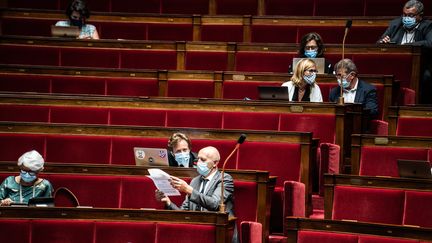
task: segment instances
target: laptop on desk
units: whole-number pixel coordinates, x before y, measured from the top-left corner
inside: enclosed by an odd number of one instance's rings
[[[58,26],[52,25],[51,28],[51,36],[56,37],[64,37],[75,38],[79,37],[80,33],[80,31],[78,27],[76,26]]]
[[[415,160],[407,160],[399,159],[398,161],[397,159],[398,167],[399,177],[413,178],[428,179],[432,179],[431,165],[429,161]]]
[[[157,148],[145,148],[135,147],[134,150],[134,154],[136,165],[143,166],[141,165],[150,166],[169,166],[168,156],[168,152],[167,149]]]
[[[325,59],[323,58],[308,58],[315,62],[318,73],[321,74],[325,73]],[[295,69],[295,68],[297,64],[301,59],[306,59],[304,58],[293,58],[292,69],[294,73]]]
[[[284,86],[258,86],[258,91],[259,99],[262,100],[284,100],[289,101],[288,88]]]

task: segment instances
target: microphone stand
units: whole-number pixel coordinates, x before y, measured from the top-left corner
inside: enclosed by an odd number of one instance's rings
[[[223,184],[224,177],[224,173],[226,164],[228,161],[232,156],[239,148],[240,147],[240,143],[237,143],[234,149],[231,153],[225,160],[222,167],[221,176],[221,197],[219,207],[219,212],[223,213],[225,212],[224,195],[224,182]]]
[[[346,37],[348,33],[349,29],[350,28],[352,24],[352,20],[347,20],[346,26],[343,38],[342,45],[342,60],[344,59],[345,49],[345,43]],[[340,95],[338,99],[338,105],[344,105],[343,88],[342,81],[341,79],[340,88]]]

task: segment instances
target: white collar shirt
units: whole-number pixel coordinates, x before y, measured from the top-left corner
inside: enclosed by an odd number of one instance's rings
[[[355,85],[352,89],[349,90],[343,89],[343,94],[345,104],[346,103],[354,103],[355,98],[358,85],[358,78],[357,81]]]

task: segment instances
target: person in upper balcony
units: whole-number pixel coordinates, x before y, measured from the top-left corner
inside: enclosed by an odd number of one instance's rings
[[[197,161],[197,154],[191,151],[191,147],[192,145],[191,141],[187,135],[179,132],[177,132],[170,137],[168,141],[168,155],[169,165],[172,166],[184,167],[188,168],[197,167],[193,164]]]
[[[78,38],[81,39],[99,39],[99,35],[95,26],[90,24],[87,24],[87,20],[90,16],[90,12],[87,7],[85,1],[81,0],[73,0],[68,6],[66,10],[66,15],[70,20],[59,21],[54,25],[59,26],[77,26],[80,30],[80,34]]]
[[[300,44],[298,52],[298,57],[303,58],[325,58],[324,53],[325,49],[324,44],[322,38],[319,34],[315,32],[311,32],[303,36],[300,42]],[[324,72],[329,74],[333,74],[333,68],[332,63],[331,63],[326,59],[325,59],[325,63]],[[293,66],[290,66],[289,71],[289,73],[292,73]]]
[[[335,71],[337,80],[339,85],[336,87],[331,89],[329,96],[330,102],[336,102],[340,96],[341,92],[341,85],[343,88],[343,95],[345,103],[362,103],[365,111],[368,112],[370,118],[375,118],[378,114],[378,109],[377,92],[376,88],[372,85],[364,81],[358,79],[358,71],[356,66],[352,60],[348,59],[341,59],[335,66]]]
[[[290,81],[285,82],[281,85],[288,88],[289,101],[300,101],[321,102],[323,101],[321,91],[318,85],[315,81],[316,80],[317,68],[315,62],[311,59],[306,58],[299,61],[295,67],[293,75]]]
[[[407,44],[432,48],[432,21],[425,19],[423,15],[424,13],[424,6],[422,2],[417,0],[410,0],[406,2],[403,8],[403,15],[391,21],[388,27],[384,33],[378,41],[378,43],[393,43],[403,45]]]
[[[18,165],[20,169],[20,174],[17,176],[10,176],[5,179],[0,186],[0,206],[9,206],[14,203],[28,203],[29,199],[37,197],[52,197],[53,189],[51,183],[47,180],[39,177],[39,173],[43,170],[44,160],[40,154],[37,151],[33,150],[23,154],[18,160]]]
[[[417,0],[409,0],[404,6],[402,10],[403,12],[402,16],[391,21],[386,31],[378,41],[378,43],[391,43],[401,45],[410,45],[423,47],[422,53],[421,76],[419,87],[419,99],[420,103],[424,103],[431,104],[432,102],[432,25],[432,21],[424,18],[424,6],[422,2]]]

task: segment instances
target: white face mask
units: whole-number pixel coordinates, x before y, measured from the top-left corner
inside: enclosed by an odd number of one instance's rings
[[[312,85],[315,81],[316,77],[316,73],[314,73],[310,75],[304,75],[303,78],[307,84]]]
[[[210,173],[211,169],[209,168],[208,167],[207,163],[199,161],[197,163],[197,171],[201,176],[205,177]]]

